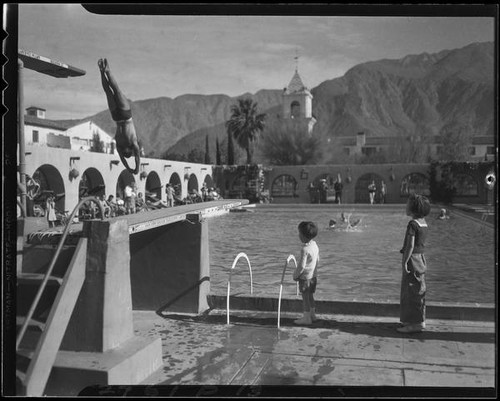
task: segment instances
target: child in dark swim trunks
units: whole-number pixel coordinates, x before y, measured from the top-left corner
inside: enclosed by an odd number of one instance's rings
[[[107,59],[99,59],[98,64],[101,75],[101,82],[107,98],[108,105],[111,115],[117,126],[115,137],[116,145],[120,158],[125,167],[133,174],[137,174],[139,170],[140,160],[140,150],[136,132],[132,117],[131,109],[129,101],[119,88],[117,83],[110,71]],[[131,169],[125,159],[133,155],[135,157],[136,169]]]
[[[303,299],[304,313],[302,318],[294,321],[295,324],[302,325],[309,325],[316,320],[315,311],[315,305],[314,294],[316,289],[317,279],[317,270],[319,259],[319,249],[314,239],[318,233],[318,229],[314,222],[304,221],[298,225],[299,236],[302,245],[300,258],[296,269],[293,276],[294,280],[299,282],[299,288]]]

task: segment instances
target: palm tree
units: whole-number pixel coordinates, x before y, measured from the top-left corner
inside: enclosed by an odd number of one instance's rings
[[[266,114],[257,114],[257,103],[248,98],[245,99],[238,99],[238,104],[231,106],[231,117],[226,123],[228,134],[234,136],[239,146],[246,150],[247,156],[247,164],[252,164],[253,148],[253,142],[257,140],[260,133],[263,131]]]

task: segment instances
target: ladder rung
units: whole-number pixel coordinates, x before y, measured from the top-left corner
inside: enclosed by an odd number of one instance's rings
[[[39,320],[32,318],[31,319],[28,325],[29,326],[36,327],[42,331],[45,329],[45,323]],[[25,321],[25,317],[23,316],[16,316],[16,324],[17,326],[21,326],[23,325]]]
[[[44,274],[34,273],[22,273],[18,274],[17,278],[18,284],[19,282],[28,283],[36,283],[41,282],[43,281],[45,276]],[[63,279],[59,277],[51,276],[50,276],[48,280],[47,284],[53,284],[51,285],[57,284],[61,285],[63,281]]]

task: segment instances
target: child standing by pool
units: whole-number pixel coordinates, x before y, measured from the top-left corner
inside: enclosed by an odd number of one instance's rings
[[[406,212],[407,216],[411,216],[412,220],[408,223],[402,250],[402,277],[400,299],[400,319],[402,326],[396,330],[403,333],[412,333],[422,331],[425,327],[425,295],[426,291],[425,276],[427,268],[424,251],[428,228],[427,224],[424,217],[428,215],[430,211],[430,204],[428,199],[424,196],[415,194],[411,194],[406,205]]]
[[[314,294],[317,282],[317,270],[319,259],[319,249],[314,239],[319,231],[315,223],[307,221],[303,221],[298,225],[299,237],[303,245],[302,246],[299,262],[293,276],[294,280],[299,282],[299,288],[302,295],[304,309],[304,313],[303,317],[294,321],[295,324],[304,325],[309,325],[316,319],[315,314],[315,307]]]

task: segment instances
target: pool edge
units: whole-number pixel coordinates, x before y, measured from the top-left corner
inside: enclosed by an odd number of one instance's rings
[[[316,299],[316,313],[323,314],[358,315],[374,316],[399,317],[399,303],[392,301],[383,302],[379,301],[337,300]],[[495,321],[496,313],[496,304],[430,302],[426,302],[426,317],[432,319],[476,321]],[[278,311],[278,297],[230,295],[230,309],[241,310],[268,311]],[[302,300],[298,298],[281,298],[281,312],[302,312]],[[211,309],[226,309],[227,296],[223,294],[216,294],[212,293],[207,296],[208,304]]]

